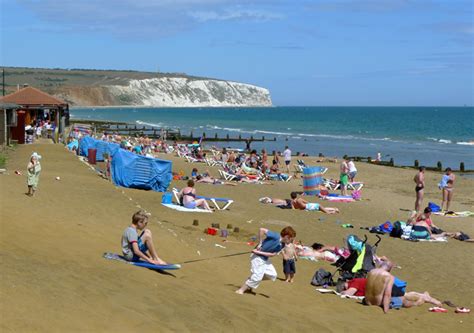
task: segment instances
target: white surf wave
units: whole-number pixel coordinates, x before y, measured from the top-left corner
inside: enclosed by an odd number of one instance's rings
[[[136,123],[140,125],[144,125],[147,126],[160,128],[163,127],[164,124],[162,123],[153,123],[145,122],[140,120],[136,120]]]
[[[451,144],[452,142],[451,140],[447,139],[437,138],[429,137],[426,139],[433,141],[444,144]]]

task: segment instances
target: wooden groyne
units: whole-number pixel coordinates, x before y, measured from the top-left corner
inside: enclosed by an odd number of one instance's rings
[[[381,165],[385,166],[405,168],[412,168],[416,169],[420,167],[420,164],[418,160],[414,160],[413,165],[395,165],[394,159],[392,158],[388,161],[378,161],[374,160],[370,157],[353,156],[349,156],[345,155],[344,158],[347,159],[352,159],[357,162],[365,162],[373,164]],[[441,161],[438,161],[436,167],[425,166],[426,170],[442,172],[444,171],[443,166]],[[459,169],[451,171],[455,172],[474,173],[474,170],[465,169],[465,163],[460,161]]]
[[[153,139],[163,139],[175,141],[197,141],[201,140],[205,142],[245,142],[248,151],[252,142],[276,141],[276,137],[266,139],[264,135],[260,138],[256,138],[252,136],[245,138],[240,135],[237,137],[230,137],[228,134],[223,137],[219,137],[217,133],[213,136],[208,136],[205,132],[200,136],[195,136],[193,132],[188,135],[182,134],[179,129],[177,130],[165,128],[158,128],[149,126],[132,124],[106,121],[76,120],[71,120],[72,123],[80,122],[81,123],[87,123],[92,126],[94,133],[115,133],[120,135],[136,137],[142,136],[146,136]]]

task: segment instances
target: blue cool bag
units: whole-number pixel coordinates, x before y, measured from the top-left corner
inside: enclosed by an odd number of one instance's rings
[[[168,192],[164,192],[166,193],[163,193],[162,198],[162,203],[165,204],[171,204],[172,202],[172,193]]]

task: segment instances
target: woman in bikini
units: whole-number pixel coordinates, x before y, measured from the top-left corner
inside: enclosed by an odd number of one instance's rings
[[[416,184],[415,190],[416,194],[415,207],[415,211],[418,212],[421,210],[424,194],[424,187],[425,183],[424,178],[425,169],[427,169],[423,166],[419,166],[419,172],[415,175],[414,180]]]
[[[446,203],[446,210],[444,211],[449,211],[449,208],[452,200],[454,187],[455,176],[452,172],[451,168],[447,168],[439,184],[439,187],[442,191],[442,202],[441,207],[442,211],[445,205]]]
[[[179,196],[182,197],[183,205],[185,208],[192,209],[199,207],[203,209],[211,211],[212,210],[205,199],[197,199],[196,196],[196,191],[194,187],[195,183],[191,178],[187,183],[187,187],[183,188],[179,193]]]

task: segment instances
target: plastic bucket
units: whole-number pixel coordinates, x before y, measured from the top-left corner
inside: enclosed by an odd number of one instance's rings
[[[171,204],[172,202],[172,193],[168,192],[164,192],[166,193],[163,193],[162,198],[162,203],[165,204]]]
[[[319,185],[322,184],[322,172],[323,168],[318,166],[314,166],[316,167],[308,167],[303,169],[303,188],[306,195],[318,195],[319,193]]]
[[[96,158],[97,150],[94,148],[89,148],[88,151],[88,160],[89,164],[96,164]]]

